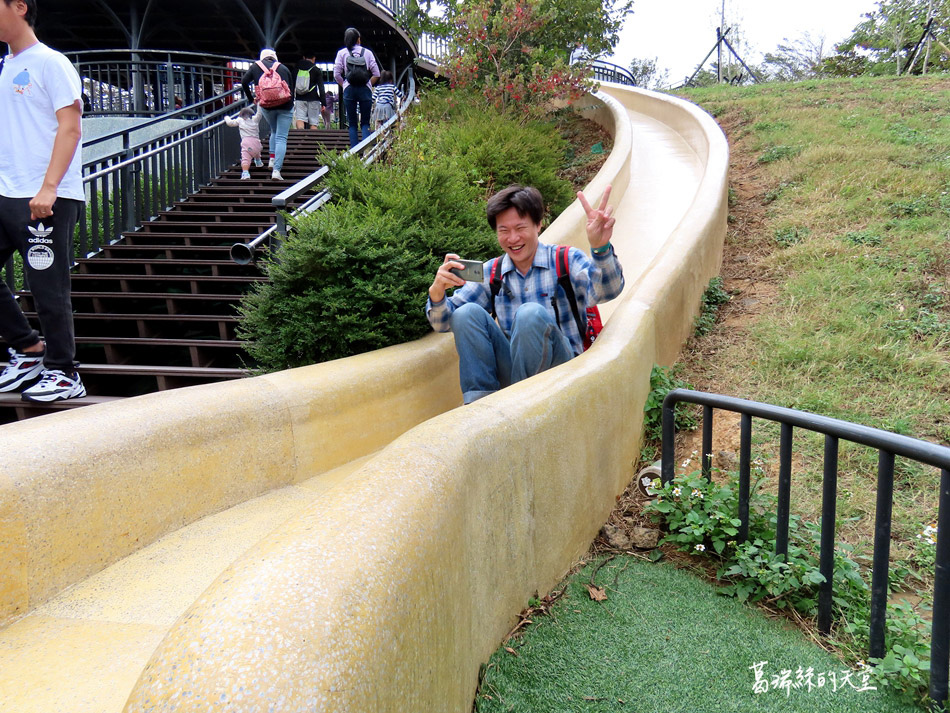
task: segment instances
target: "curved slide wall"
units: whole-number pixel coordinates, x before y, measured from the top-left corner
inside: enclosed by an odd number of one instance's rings
[[[319,500],[285,523],[227,569],[164,636],[130,698],[126,710],[464,710],[470,706],[479,662],[484,661],[534,591],[547,591],[587,545],[633,472],[648,378],[653,362],[671,362],[690,329],[704,284],[717,272],[725,229],[726,141],[711,119],[687,104],[647,93],[608,89],[613,96],[591,101],[589,112],[616,132],[614,152],[587,191],[595,197],[612,182],[618,211],[618,250],[629,278],[594,349],[568,364],[463,409],[443,413],[460,402],[451,337],[436,335],[382,352],[230,384],[219,384],[110,404],[0,428],[0,444],[9,465],[0,473],[0,616],[10,621],[71,584],[186,523],[285,483],[293,483],[393,442],[363,466],[344,488],[329,488]],[[692,183],[675,182],[678,209],[647,200],[642,172],[651,160],[661,161],[667,147],[691,166]],[[568,209],[547,231],[545,240],[576,243],[583,241],[583,221],[579,205]],[[644,158],[643,136],[661,146],[659,158]],[[61,444],[39,457],[44,442]]]

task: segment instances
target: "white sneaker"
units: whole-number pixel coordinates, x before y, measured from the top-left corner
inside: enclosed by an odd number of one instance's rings
[[[274,166],[274,162],[275,160],[273,156],[271,156],[268,163],[268,167],[272,168]]]
[[[0,392],[7,392],[20,390],[24,385],[36,380],[41,376],[44,370],[43,363],[45,352],[34,354],[17,353],[14,349],[9,349],[10,357],[9,364],[0,374]]]
[[[261,158],[255,158],[254,161],[254,165],[259,168],[263,166],[263,162]]]
[[[249,180],[251,177],[249,171],[242,171],[241,176],[241,180]]]
[[[280,171],[275,169],[272,172],[271,178],[275,180],[283,180],[282,176],[280,172]]]
[[[86,396],[86,390],[77,372],[72,372],[71,376],[60,370],[44,370],[41,379],[38,383],[22,392],[22,401],[49,402]]]

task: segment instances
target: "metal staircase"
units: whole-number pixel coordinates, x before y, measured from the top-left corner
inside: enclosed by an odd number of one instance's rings
[[[49,404],[22,403],[19,394],[0,394],[0,422],[156,391],[246,376],[248,360],[235,336],[237,303],[250,286],[265,279],[256,265],[238,265],[228,257],[231,244],[252,239],[276,223],[271,198],[320,168],[315,156],[322,149],[345,151],[348,147],[347,132],[339,130],[290,130],[282,182],[270,179],[271,168],[251,168],[251,180],[240,180],[240,165],[231,166],[194,194],[155,215],[135,230],[122,232],[120,239],[91,257],[78,259],[72,278],[72,294],[78,358],[88,397]],[[18,291],[21,306],[33,325],[39,327],[30,291]],[[314,194],[311,190],[294,199],[292,207],[308,200]]]

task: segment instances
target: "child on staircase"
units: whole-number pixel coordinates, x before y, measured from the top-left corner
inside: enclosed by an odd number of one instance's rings
[[[236,117],[226,117],[225,121],[228,126],[238,127],[241,139],[241,163],[242,169],[241,180],[251,179],[249,170],[252,159],[256,167],[262,167],[263,163],[261,158],[262,146],[259,136],[259,126],[262,115],[259,105],[255,114],[253,107],[244,107]]]

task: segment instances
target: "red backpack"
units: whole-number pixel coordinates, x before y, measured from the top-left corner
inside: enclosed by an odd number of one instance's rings
[[[586,323],[582,322],[575,293],[570,279],[568,259],[569,253],[569,246],[558,246],[556,249],[555,264],[557,276],[557,282],[565,292],[580,334],[582,338],[584,352],[588,349],[600,333],[603,326],[598,306],[585,307]],[[492,266],[489,284],[491,295],[490,302],[492,318],[496,318],[495,307],[495,298],[502,285],[501,267],[503,260],[503,255],[495,260]],[[551,298],[551,303],[555,311],[556,319],[559,324],[559,317],[557,305],[557,297],[555,293]]]
[[[258,104],[263,108],[273,108],[289,101],[291,97],[291,93],[288,83],[279,74],[276,70],[281,64],[275,60],[269,69],[260,61],[256,61],[257,66],[262,70],[262,74],[255,84],[255,92]]]

